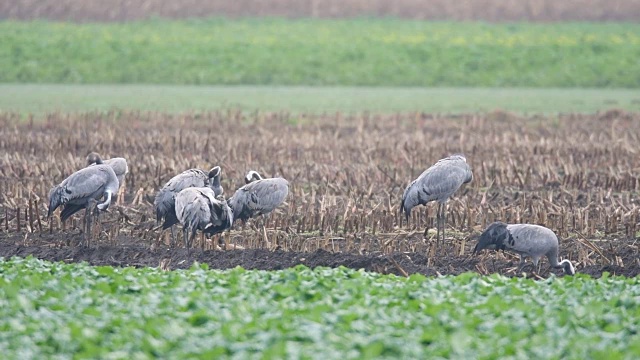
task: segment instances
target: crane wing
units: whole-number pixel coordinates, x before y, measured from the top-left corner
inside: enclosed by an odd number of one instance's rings
[[[272,178],[254,181],[241,187],[227,202],[232,209],[234,219],[246,219],[271,212],[282,203],[288,194],[288,182],[282,178]]]
[[[117,179],[111,167],[107,165],[98,165],[82,169],[68,177],[62,184],[63,197],[66,201],[63,203],[72,202],[77,199],[88,199],[90,198],[97,199],[102,196],[109,182]]]
[[[545,254],[551,250],[557,250],[558,246],[557,236],[552,230],[542,226],[533,224],[509,224],[507,228],[512,237],[511,241],[507,245],[507,249],[509,249],[519,253],[525,253],[533,255],[537,254],[541,255]]]
[[[163,188],[172,192],[177,193],[186,188],[193,187],[203,187],[207,185],[208,179],[207,175],[202,171],[198,169],[189,169],[175,176],[167,182]]]
[[[256,215],[268,213],[272,211],[282,203],[288,194],[288,184],[285,179],[266,179],[262,180],[258,180],[246,185],[248,193],[247,200],[248,198],[247,207]],[[283,180],[285,181],[278,181],[276,180]]]
[[[401,203],[401,212],[404,211],[407,218],[409,217],[411,209],[418,205],[424,205],[431,201],[444,201],[457,191],[462,184],[471,181],[472,175],[470,168],[463,158],[446,158],[439,161],[425,171],[405,189]]]
[[[166,229],[178,223],[179,221],[176,214],[175,205],[175,196],[181,191],[187,188],[194,187],[205,187],[208,180],[207,175],[202,171],[198,169],[189,169],[171,178],[159,191],[156,195],[154,202],[154,207],[156,211],[156,219],[159,221],[164,218],[163,229]]]

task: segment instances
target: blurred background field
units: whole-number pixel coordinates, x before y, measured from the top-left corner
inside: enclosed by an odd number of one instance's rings
[[[123,21],[147,18],[154,16],[172,18],[208,17],[213,16],[246,17],[325,18],[379,17],[393,17],[426,20],[484,21],[503,22],[532,21],[542,22],[561,21],[637,21],[640,14],[640,0],[491,0],[457,1],[443,0],[237,0],[233,1],[223,0],[182,0],[178,1],[168,0],[40,0],[36,2],[30,0],[0,1],[0,18],[32,19],[37,18],[76,21]]]
[[[0,83],[141,83],[164,84],[359,86],[482,87],[583,87],[638,88],[640,82],[640,24],[491,24],[368,19],[346,20],[317,20],[247,19],[239,20],[210,19],[177,21],[157,20],[124,23],[78,24],[42,22],[0,22],[3,40],[0,55]]]
[[[525,114],[584,113],[591,113],[610,108],[617,108],[632,111],[640,111],[640,92],[634,89],[528,88],[432,88],[410,87],[326,87],[290,86],[191,86],[130,84],[126,85],[74,84],[0,84],[0,109],[25,115],[32,114],[39,118],[49,112],[68,112],[107,111],[121,109],[167,112],[174,114],[225,109],[262,112],[281,112],[293,115],[343,112],[351,114],[365,112],[388,114],[398,112],[446,113],[453,114],[487,112],[499,109]]]

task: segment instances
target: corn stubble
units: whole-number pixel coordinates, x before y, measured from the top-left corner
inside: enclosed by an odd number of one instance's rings
[[[168,245],[169,233],[157,230],[153,209],[153,194],[172,176],[191,167],[206,169],[218,164],[223,168],[222,183],[227,197],[243,184],[243,175],[252,168],[267,176],[283,176],[290,181],[290,193],[284,205],[264,219],[254,219],[245,224],[238,222],[222,241],[196,238],[202,249],[263,248],[302,252],[320,250],[362,254],[423,253],[436,262],[435,231],[428,240],[423,238],[424,227],[435,227],[435,205],[415,208],[407,225],[399,213],[400,198],[405,186],[438,158],[457,152],[464,152],[474,172],[474,181],[455,194],[448,206],[447,253],[467,257],[475,243],[471,238],[493,221],[541,224],[553,229],[561,239],[561,254],[583,266],[598,264],[624,266],[623,255],[637,252],[640,158],[637,153],[640,130],[638,115],[615,111],[593,115],[568,114],[557,117],[524,117],[501,111],[480,115],[449,116],[420,114],[362,115],[329,114],[321,115],[294,115],[286,113],[245,113],[230,111],[173,115],[160,113],[126,112],[76,114],[50,113],[43,121],[23,120],[16,114],[0,113],[0,229],[5,235],[21,232],[25,244],[42,244],[44,233],[58,234],[55,246],[74,245],[70,240],[82,224],[79,215],[62,225],[57,215],[46,220],[47,191],[55,184],[84,165],[87,152],[98,151],[106,157],[125,156],[131,169],[117,201],[95,229],[99,244],[119,246],[132,243],[156,248]]]

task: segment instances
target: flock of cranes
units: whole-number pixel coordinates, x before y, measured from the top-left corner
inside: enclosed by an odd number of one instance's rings
[[[220,183],[221,169],[218,165],[207,172],[197,169],[189,169],[171,178],[156,194],[154,204],[157,222],[162,221],[162,229],[171,228],[172,246],[175,242],[174,225],[181,223],[185,247],[189,248],[197,230],[211,236],[232,228],[234,222],[268,214],[282,204],[288,194],[288,181],[282,178],[263,178],[255,171],[249,171],[245,178],[245,185],[241,187],[228,199],[224,199],[224,191]],[[97,153],[90,153],[87,158],[88,166],[73,173],[50,191],[48,217],[62,205],[61,220],[65,221],[73,214],[85,208],[85,225],[89,230],[93,212],[106,211],[128,172],[127,162],[123,157],[104,160]],[[399,210],[404,213],[408,222],[411,211],[414,207],[434,201],[438,202],[437,219],[437,241],[444,240],[446,221],[446,205],[449,198],[463,185],[473,180],[473,173],[464,156],[459,153],[439,160],[408,185],[403,194]],[[575,269],[569,260],[558,261],[558,240],[553,231],[542,226],[529,224],[506,224],[502,222],[494,222],[479,236],[474,255],[484,249],[497,250],[508,250],[520,255],[519,273],[524,266],[526,257],[530,257],[535,270],[541,257],[547,256],[551,267],[563,269],[565,274],[575,275]]]

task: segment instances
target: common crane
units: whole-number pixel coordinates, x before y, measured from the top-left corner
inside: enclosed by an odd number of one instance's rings
[[[178,193],[186,188],[195,187],[210,187],[216,196],[223,195],[223,189],[220,183],[221,168],[217,165],[207,173],[199,169],[189,169],[171,178],[159,191],[156,195],[154,202],[154,206],[158,223],[163,219],[162,229],[171,228],[172,240],[176,240],[173,230],[173,226],[179,222],[176,214],[175,205],[175,198]]]
[[[257,216],[270,213],[282,203],[288,194],[288,181],[283,178],[262,178],[258,172],[254,171],[250,171],[245,178],[246,184],[237,190],[232,197],[227,200],[234,214],[236,220],[240,219],[244,221]]]
[[[204,234],[213,235],[218,234],[231,227],[233,223],[233,213],[225,200],[218,200],[214,191],[209,187],[190,187],[184,189],[177,194],[175,198],[175,210],[178,220],[183,226],[183,230],[185,247],[189,249],[197,230],[201,230]]]
[[[474,255],[484,249],[503,250],[508,250],[516,253],[520,255],[520,262],[517,270],[518,274],[524,266],[526,257],[531,257],[533,262],[533,266],[537,268],[539,260],[542,256],[546,256],[550,264],[553,268],[562,268],[565,274],[574,275],[575,270],[571,262],[566,259],[558,262],[558,238],[552,230],[542,226],[530,224],[507,224],[503,222],[494,222],[488,226],[480,236],[474,250]]]
[[[94,164],[106,164],[112,167],[116,175],[121,188],[124,182],[125,177],[128,172],[128,167],[127,162],[125,158],[119,157],[103,160],[99,154],[95,152],[92,152],[87,155],[87,165],[90,166]]]
[[[473,181],[473,174],[463,155],[457,154],[439,160],[408,185],[403,194],[400,209],[400,213],[404,212],[408,223],[412,208],[419,205],[425,205],[431,201],[438,201],[437,220],[437,237],[439,242],[441,232],[444,243],[446,219],[446,202],[462,185]],[[424,230],[426,236],[428,228]]]
[[[86,229],[90,229],[91,219],[91,204],[103,197],[106,199],[101,203],[97,204],[97,209],[103,211],[109,207],[113,195],[117,193],[119,187],[119,183],[115,173],[111,166],[105,164],[101,164],[84,168],[72,174],[59,184],[52,188],[49,194],[49,207],[47,216],[50,217],[59,206],[63,206],[61,213],[61,220],[64,222],[71,216],[82,209],[87,208],[85,216],[85,225]]]

